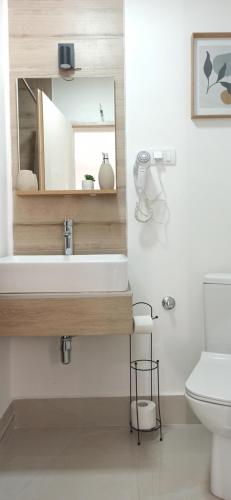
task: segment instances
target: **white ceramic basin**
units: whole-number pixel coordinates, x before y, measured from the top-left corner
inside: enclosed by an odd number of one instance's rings
[[[119,254],[104,254],[99,255],[75,255],[69,256],[55,255],[21,256],[11,256],[0,258],[0,293],[67,293],[90,292],[101,292],[124,291],[128,288],[128,269],[127,256]]]

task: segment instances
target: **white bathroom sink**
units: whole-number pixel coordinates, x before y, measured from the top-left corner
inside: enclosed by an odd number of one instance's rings
[[[14,256],[0,258],[0,293],[67,293],[90,292],[101,292],[124,291],[128,288],[128,261],[127,256],[120,254],[102,254],[100,255],[73,255],[69,256],[63,255]]]

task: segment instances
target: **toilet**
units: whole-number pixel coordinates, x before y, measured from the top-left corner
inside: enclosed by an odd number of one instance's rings
[[[231,274],[209,274],[205,276],[203,287],[204,305],[205,350],[201,354],[200,359],[185,384],[185,396],[192,410],[200,421],[212,434],[211,466],[210,475],[210,489],[215,496],[227,500],[231,500]]]

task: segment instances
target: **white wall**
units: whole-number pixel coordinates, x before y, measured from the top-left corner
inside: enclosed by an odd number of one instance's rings
[[[125,0],[126,26],[126,81],[127,107],[126,111],[128,206],[128,224],[130,279],[136,300],[142,299],[151,302],[159,316],[156,338],[155,352],[161,362],[161,387],[163,394],[183,393],[185,380],[197,359],[203,346],[202,298],[201,285],[204,274],[209,271],[230,271],[231,227],[230,194],[231,190],[231,129],[231,120],[221,120],[191,121],[190,116],[190,51],[191,33],[199,31],[230,31],[231,4],[225,0],[145,0]],[[59,362],[59,339],[19,339],[14,341],[12,352],[13,397],[59,396],[119,395],[128,393],[128,351],[126,338],[81,338],[73,340],[73,366],[63,367]],[[162,176],[170,211],[170,218],[167,228],[151,222],[145,226],[134,220],[135,193],[132,172],[134,159],[138,151],[154,145],[173,146],[177,151],[177,166],[166,170]],[[164,311],[161,306],[162,296],[172,294],[176,300],[176,310],[171,313]],[[140,350],[145,350],[143,337],[140,341]]]
[[[8,70],[8,52],[7,29],[7,1],[0,0],[0,48],[1,53],[0,76],[0,132],[1,130],[0,139],[0,256],[5,255],[12,251],[12,223],[11,225],[12,216],[10,192],[11,190],[10,183],[9,132],[9,115]],[[0,418],[10,402],[10,364],[9,339],[0,338]]]
[[[190,95],[191,75],[190,48],[192,32],[230,31],[231,3],[224,0],[163,0],[145,0],[141,2],[126,0],[126,37],[127,147],[128,215],[130,277],[136,300],[143,299],[151,302],[159,315],[156,354],[161,362],[162,391],[166,393],[183,393],[184,382],[203,349],[202,290],[203,275],[209,271],[230,271],[231,226],[230,203],[231,173],[231,121],[227,119],[191,121],[190,116]],[[177,167],[167,167],[161,178],[166,192],[170,214],[169,224],[165,228],[155,223],[144,225],[137,223],[134,218],[135,193],[131,171],[137,151],[156,145],[175,147],[177,152]],[[162,310],[161,299],[169,294],[176,298],[176,308],[173,313]]]
[[[11,360],[12,393],[14,398],[32,397],[90,397],[118,395],[128,394],[129,389],[128,366],[128,338],[119,337],[113,338],[109,337],[83,337],[73,338],[72,365],[61,365],[59,349],[60,338],[34,338],[30,339],[22,338],[15,338],[12,343]]]
[[[59,78],[52,78],[52,100],[59,108],[70,122],[74,123],[77,122],[90,122],[101,123],[100,107],[100,103],[104,114],[104,122],[114,122],[115,118],[114,107],[114,79],[109,77],[87,78],[79,76],[73,80],[69,81]]]
[[[64,114],[60,110],[50,99],[44,92],[41,92],[40,111],[43,121],[42,127],[38,129],[39,131],[39,142],[44,161],[45,181],[45,189],[49,190],[75,189],[76,185],[75,172],[74,139],[74,133],[71,124]]]

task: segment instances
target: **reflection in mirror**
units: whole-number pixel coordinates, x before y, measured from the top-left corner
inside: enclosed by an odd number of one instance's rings
[[[72,80],[65,80],[61,78],[19,78],[17,82],[18,96],[19,155],[20,159],[20,170],[30,170],[38,176],[39,190],[74,190],[82,188],[82,181],[85,175],[92,175],[95,179],[95,188],[99,190],[98,177],[99,168],[102,162],[102,152],[108,152],[110,162],[115,174],[115,120],[114,97],[114,78],[106,77],[89,78],[79,77]]]

